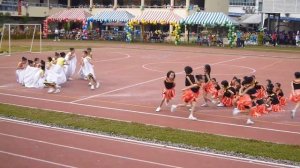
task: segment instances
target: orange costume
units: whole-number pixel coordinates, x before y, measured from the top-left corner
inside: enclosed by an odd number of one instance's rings
[[[294,81],[293,80],[293,84],[292,82],[294,88],[294,92],[292,94],[291,92],[290,99],[290,100],[296,103],[300,102],[300,83],[298,83]]]
[[[174,96],[175,98],[175,88],[174,90],[175,86],[175,83],[173,81],[169,81],[165,80],[164,82],[165,86],[165,90],[164,88],[162,95],[163,93],[163,98],[167,99],[165,100],[171,100]]]

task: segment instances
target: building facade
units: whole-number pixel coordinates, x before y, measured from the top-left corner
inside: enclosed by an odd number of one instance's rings
[[[190,14],[196,11],[219,12],[223,12],[228,15],[229,0],[25,0],[0,0],[0,13],[8,13],[12,16],[18,16],[41,17],[46,17],[59,11],[63,10],[67,8],[83,8],[93,14],[99,13],[104,10],[112,9],[125,10],[135,15],[139,15],[142,11],[147,10],[172,10],[181,17],[185,17]]]

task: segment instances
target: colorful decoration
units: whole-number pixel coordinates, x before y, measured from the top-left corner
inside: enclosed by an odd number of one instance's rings
[[[127,23],[125,27],[126,35],[126,42],[130,42],[128,43],[132,42],[133,38],[132,40],[132,36],[134,28],[135,21],[131,21]]]
[[[177,23],[173,23],[172,26],[174,27],[174,31],[172,32],[172,36],[174,36],[175,37],[174,42],[175,40],[175,45],[178,45],[180,41],[181,28],[180,24]]]
[[[235,27],[233,25],[229,25],[228,28],[228,38],[230,47],[233,48],[233,46],[236,34],[235,36]]]

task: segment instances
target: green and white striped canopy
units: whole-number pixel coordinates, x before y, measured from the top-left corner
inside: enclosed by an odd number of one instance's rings
[[[104,11],[88,18],[88,21],[92,22],[96,21],[103,22],[127,22],[131,19],[135,17],[130,13],[126,11]]]
[[[222,26],[235,25],[236,23],[228,17],[228,16],[221,12],[197,12],[193,14],[182,20],[182,23],[189,25],[201,25],[205,27],[208,26]]]

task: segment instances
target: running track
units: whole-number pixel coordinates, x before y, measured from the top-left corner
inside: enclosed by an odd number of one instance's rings
[[[228,167],[240,167],[247,168],[254,167],[259,168],[282,167],[286,167],[286,165],[243,159],[208,153],[169,147],[161,145],[157,145],[149,143],[144,143],[106,136],[90,134],[79,132],[36,125],[10,120],[0,120],[0,155],[1,167],[53,167],[64,167],[68,168],[81,167],[105,167],[116,168],[120,167],[143,168],[150,168],[155,167],[160,168],[179,168],[183,167],[187,168],[204,167],[208,168],[225,166]]]
[[[165,106],[161,113],[154,113],[155,109],[161,98],[162,81],[167,71],[171,69],[177,71],[177,96],[171,103],[180,103],[180,96],[184,78],[182,71],[183,67],[187,65],[193,66],[196,73],[202,73],[203,65],[207,63],[211,64],[213,69],[213,76],[220,81],[224,79],[230,80],[234,75],[240,77],[253,74],[264,84],[265,79],[270,78],[274,81],[282,83],[285,94],[289,95],[290,82],[293,78],[293,73],[299,70],[300,60],[298,54],[289,53],[289,55],[280,53],[262,52],[242,52],[238,50],[208,49],[186,48],[178,47],[172,47],[166,48],[158,46],[140,46],[144,49],[128,46],[104,46],[94,50],[96,73],[102,84],[100,89],[93,91],[88,90],[86,81],[78,80],[71,81],[65,84],[61,93],[56,95],[46,94],[47,90],[29,89],[20,86],[15,83],[14,70],[16,64],[22,55],[7,57],[0,57],[0,79],[0,102],[28,107],[47,109],[63,112],[129,122],[136,122],[153,125],[221,135],[260,140],[278,143],[300,145],[300,115],[293,120],[290,119],[288,111],[272,114],[256,119],[256,124],[252,126],[245,126],[245,116],[233,117],[231,113],[232,109],[212,107],[204,108],[200,107],[202,100],[199,101],[196,114],[198,121],[187,120],[188,112],[182,109],[172,114]],[[48,56],[52,56],[52,52],[47,52],[40,55],[34,54],[27,57],[33,58],[37,56],[44,58]],[[35,131],[33,136],[40,136]],[[7,121],[1,124],[8,125]],[[290,109],[291,105],[285,108]],[[67,133],[66,137],[71,136]]]

